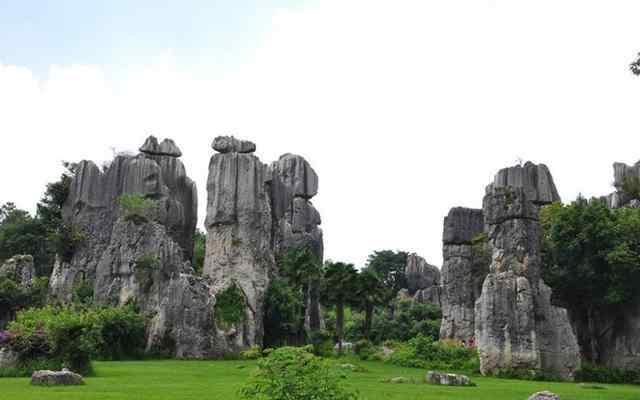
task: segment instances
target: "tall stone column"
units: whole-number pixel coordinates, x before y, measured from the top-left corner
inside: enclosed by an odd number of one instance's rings
[[[213,293],[217,296],[230,287],[235,286],[242,292],[246,317],[240,326],[229,327],[227,336],[240,348],[263,342],[263,308],[264,296],[268,286],[270,274],[274,272],[275,262],[272,247],[272,210],[270,198],[267,189],[270,176],[267,166],[254,155],[255,145],[247,141],[241,141],[231,137],[217,137],[213,143],[213,149],[219,152],[212,156],[209,164],[207,213],[205,224],[207,231],[206,251],[203,274],[211,279]]]
[[[488,272],[488,263],[483,254],[478,254],[478,246],[482,250],[483,243],[474,246],[474,242],[483,231],[484,221],[482,210],[459,207],[455,207],[450,210],[444,221],[443,242],[443,256],[441,297],[442,311],[443,315],[440,332],[440,337],[462,341],[468,344],[474,344],[475,301],[479,297],[482,283]]]
[[[538,217],[540,206],[560,200],[547,166],[528,163],[523,165],[504,169],[497,174],[493,184],[489,185],[483,203],[483,213],[492,256],[492,261],[482,287],[482,293],[475,306],[475,329],[482,374],[490,374],[505,369],[516,369],[528,371],[538,371],[558,376],[564,379],[573,379],[575,371],[579,366],[579,348],[566,310],[552,305],[550,301],[551,291],[541,279],[541,255],[542,229]]]

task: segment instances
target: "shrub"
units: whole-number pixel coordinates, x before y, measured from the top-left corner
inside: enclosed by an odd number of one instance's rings
[[[80,284],[74,287],[72,294],[72,302],[80,304],[91,304],[93,301],[94,289],[92,283],[84,279]]]
[[[11,346],[19,354],[21,360],[26,363],[43,358],[59,360],[66,367],[82,374],[87,374],[91,372],[90,358],[93,340],[89,336],[91,327],[85,316],[75,310],[68,308],[45,307],[40,309],[29,309],[18,313],[16,320],[10,324],[9,330],[16,335],[17,346]]]
[[[141,356],[145,346],[145,319],[130,306],[122,308],[101,308],[91,312],[92,323],[95,334],[93,337],[97,339],[95,344],[94,353],[97,358],[108,360],[119,360],[131,358],[138,358]]]
[[[312,345],[313,353],[318,356],[323,357],[332,357],[334,354],[334,341],[332,340],[332,336],[328,331],[324,330],[320,330],[311,332],[310,336],[310,340]]]
[[[622,369],[599,366],[589,363],[582,363],[581,369],[576,372],[575,380],[579,382],[591,382],[615,384],[640,384],[640,369]]]
[[[133,222],[137,225],[151,221],[156,219],[157,215],[157,203],[153,200],[147,198],[140,194],[136,193],[135,194],[125,193],[120,196],[119,201],[121,212],[125,220]]]
[[[50,306],[42,308],[33,308],[19,312],[16,319],[9,326],[10,337],[7,341],[10,349],[18,354],[18,368],[14,373],[28,373],[38,366],[44,364],[65,367],[82,374],[90,374],[92,369],[90,359],[95,357],[109,359],[133,358],[140,355],[144,345],[144,319],[131,308],[101,308],[55,307]]]
[[[259,346],[255,345],[249,349],[241,353],[241,355],[242,359],[249,360],[255,360],[261,358],[262,358],[263,354]]]
[[[259,361],[258,371],[241,391],[242,397],[246,399],[274,400],[289,399],[339,400],[354,400],[358,398],[357,394],[342,387],[338,373],[327,361],[315,356],[303,348],[283,347],[274,351],[267,357]]]
[[[476,350],[471,348],[467,348],[460,344],[448,342],[436,342],[431,337],[420,334],[405,344],[399,345],[394,352],[387,357],[387,362],[406,367],[461,371],[472,373],[476,372],[479,368],[479,361]]]
[[[236,284],[232,284],[217,295],[214,309],[216,322],[222,327],[226,328],[242,322],[246,319],[245,306],[245,298],[243,292]]]
[[[372,360],[376,358],[376,356],[380,351],[380,349],[374,345],[369,341],[365,339],[357,341],[354,347],[354,352],[358,355],[361,360]]]

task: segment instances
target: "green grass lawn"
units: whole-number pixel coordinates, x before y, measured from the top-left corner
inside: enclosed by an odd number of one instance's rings
[[[0,378],[0,399],[15,400],[81,399],[92,400],[117,400],[121,399],[152,400],[228,400],[239,399],[238,390],[244,383],[255,367],[255,362],[245,361],[165,361],[115,362],[95,362],[96,377],[86,378],[86,385],[77,387],[32,387],[27,378]],[[445,387],[423,384],[400,384],[382,383],[386,379],[401,376],[422,380],[425,370],[401,368],[376,362],[361,362],[354,359],[345,360],[365,368],[368,372],[346,372],[345,384],[358,389],[363,399],[374,400],[414,399],[429,400],[443,399],[452,400],[526,400],[531,393],[542,390],[550,390],[560,395],[562,400],[640,400],[640,387],[627,385],[601,385],[607,388],[603,390],[581,388],[579,384],[536,382],[473,377],[476,387]]]

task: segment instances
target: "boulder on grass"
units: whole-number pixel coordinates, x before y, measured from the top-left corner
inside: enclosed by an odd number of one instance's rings
[[[82,376],[65,368],[61,371],[42,370],[33,372],[31,380],[31,385],[47,386],[70,385],[80,385],[84,384]]]
[[[426,376],[426,382],[432,384],[452,386],[473,386],[470,380],[467,376],[449,373],[444,373],[429,371]]]
[[[560,400],[559,396],[549,391],[541,391],[543,392],[538,392],[531,395],[528,399],[529,400]]]

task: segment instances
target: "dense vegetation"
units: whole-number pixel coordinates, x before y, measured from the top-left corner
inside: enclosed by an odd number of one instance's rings
[[[11,322],[8,331],[0,333],[0,345],[5,346],[19,355],[17,368],[4,368],[0,374],[6,376],[25,376],[37,369],[58,369],[66,367],[84,374],[92,373],[91,359],[117,360],[141,357],[144,346],[144,320],[132,307],[116,308],[99,308],[74,306],[66,307],[56,307],[48,306],[41,308],[33,308],[19,312],[15,321]]]
[[[579,199],[570,205],[554,204],[543,209],[541,216],[544,232],[543,256],[544,260],[543,272],[545,281],[554,289],[554,295],[560,303],[568,307],[578,330],[581,347],[587,360],[601,364],[603,340],[610,329],[617,329],[616,325],[631,304],[637,304],[640,297],[640,209],[627,207],[616,209],[610,209],[600,201]]]

